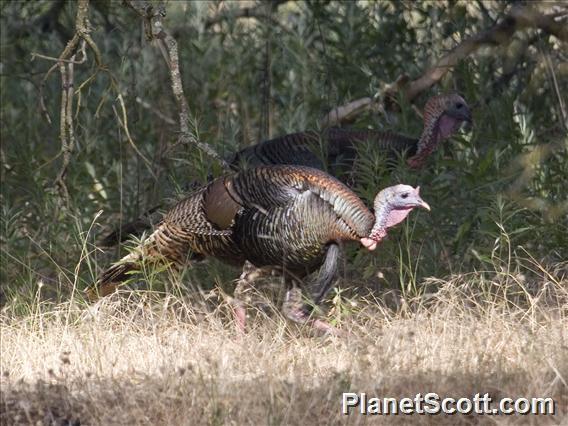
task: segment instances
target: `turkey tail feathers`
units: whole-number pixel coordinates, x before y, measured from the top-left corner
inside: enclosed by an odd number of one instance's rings
[[[100,298],[111,294],[121,285],[125,283],[130,277],[131,273],[138,270],[139,266],[135,260],[136,259],[126,259],[131,256],[127,256],[126,258],[108,268],[100,277],[95,284],[88,287],[85,291],[86,296],[90,301],[94,301]]]

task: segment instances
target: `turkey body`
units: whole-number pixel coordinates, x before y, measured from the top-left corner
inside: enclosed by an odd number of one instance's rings
[[[107,294],[128,277],[127,272],[135,269],[139,257],[154,258],[167,261],[178,267],[196,255],[215,257],[225,262],[238,265],[248,261],[257,267],[270,266],[296,277],[303,277],[321,266],[331,245],[343,240],[359,240],[369,235],[376,218],[354,192],[338,180],[320,170],[298,166],[265,166],[250,169],[233,175],[219,178],[180,202],[167,213],[160,224],[133,257],[128,257],[105,272],[93,290]]]
[[[467,104],[460,95],[454,93],[431,97],[425,105],[423,117],[423,130],[419,138],[408,137],[391,131],[332,128],[325,130],[321,133],[310,131],[289,134],[248,147],[236,153],[230,162],[238,168],[272,164],[287,164],[304,165],[337,173],[343,165],[349,170],[357,156],[357,146],[362,142],[368,142],[389,157],[405,156],[410,167],[415,168],[421,167],[429,156],[435,151],[440,143],[456,132],[464,121],[471,121],[471,113]]]
[[[320,170],[307,167],[282,165],[257,167],[216,179],[177,204],[166,214],[158,227],[138,248],[105,271],[87,293],[91,299],[109,294],[139,269],[141,260],[167,264],[179,270],[188,260],[196,257],[211,256],[232,264],[241,265],[247,262],[258,268],[277,270],[284,275],[287,291],[283,309],[287,317],[299,323],[310,323],[321,331],[332,332],[333,327],[320,320],[311,318],[301,295],[302,279],[315,270],[319,271],[314,287],[313,300],[317,306],[324,297],[336,277],[341,241],[358,241],[371,251],[386,235],[387,229],[403,221],[414,207],[430,208],[419,196],[419,189],[404,185],[397,185],[384,189],[374,198],[374,215],[356,194],[340,181]],[[235,296],[244,293],[258,272],[246,272],[246,267],[235,289]],[[244,330],[246,315],[242,301],[235,303],[235,316],[239,330]]]
[[[414,156],[416,152],[418,139],[409,137],[389,131],[330,128],[321,133],[314,131],[308,131],[289,134],[266,141],[243,149],[235,154],[230,163],[240,169],[265,165],[275,165],[282,164],[307,166],[324,170],[328,169],[333,172],[339,167],[344,166],[350,167],[357,156],[357,144],[363,142],[370,142],[391,157],[403,153],[409,156]]]
[[[272,167],[260,167],[238,174],[229,181],[229,189],[244,207],[237,216],[233,226],[235,243],[246,254],[247,260],[256,266],[275,266],[302,276],[321,266],[329,244],[344,240],[358,240],[369,234],[374,222],[374,216],[359,198],[346,186],[329,175],[316,169],[294,166],[276,166]]]

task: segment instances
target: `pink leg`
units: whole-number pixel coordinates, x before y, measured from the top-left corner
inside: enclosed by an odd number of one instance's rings
[[[236,329],[239,334],[244,334],[246,325],[246,310],[241,301],[234,301],[234,315],[235,319]]]
[[[287,318],[299,324],[304,324],[311,327],[320,333],[327,335],[339,336],[343,334],[340,330],[325,321],[316,318],[312,318],[309,314],[305,312],[301,290],[295,286],[292,289],[288,290],[283,307],[283,312]]]
[[[245,301],[249,298],[246,293],[252,288],[253,281],[261,277],[271,273],[271,269],[265,269],[257,268],[248,261],[244,264],[242,273],[237,281],[234,293],[234,298],[232,302],[234,311],[235,322],[237,331],[240,335],[245,332],[246,322],[246,310]]]

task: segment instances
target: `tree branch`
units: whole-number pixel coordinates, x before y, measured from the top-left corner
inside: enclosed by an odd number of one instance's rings
[[[44,100],[43,93],[46,83],[50,76],[58,68],[61,75],[60,133],[61,151],[63,161],[54,183],[55,187],[59,189],[64,199],[68,202],[69,195],[64,181],[75,145],[75,138],[72,111],[74,93],[74,64],[83,64],[86,60],[85,44],[89,45],[94,53],[97,67],[102,69],[102,61],[100,52],[90,35],[91,28],[88,18],[89,0],[79,0],[75,21],[75,33],[58,58],[54,58],[36,53],[32,54],[32,60],[37,57],[57,62],[48,70],[41,82],[39,91],[40,105],[48,120],[51,123]],[[77,50],[79,46],[82,56],[80,60],[75,60]],[[58,15],[60,11],[52,8],[52,13]]]
[[[174,96],[178,105],[180,130],[179,141],[186,144],[190,143],[194,145],[210,157],[215,159],[224,169],[230,170],[230,165],[209,145],[198,140],[190,130],[190,110],[183,89],[179,66],[179,61],[178,46],[176,41],[165,29],[162,23],[162,19],[166,14],[165,8],[161,6],[156,9],[146,1],[132,0],[124,0],[124,4],[133,10],[143,19],[146,37],[150,41],[157,40],[164,44],[169,59],[168,63],[170,71],[171,85]]]
[[[502,22],[487,30],[462,42],[437,62],[435,66],[431,67],[419,78],[411,82],[403,89],[406,100],[410,102],[423,92],[441,80],[445,74],[455,67],[458,63],[483,46],[488,45],[492,46],[508,44],[517,30],[528,28],[539,28],[563,41],[568,40],[568,31],[565,27],[560,29],[554,19],[555,15],[542,15],[528,7],[520,8],[515,6]]]
[[[422,75],[411,81],[406,74],[399,76],[397,80],[386,88],[382,100],[375,102],[369,102],[369,98],[362,98],[336,108],[322,118],[322,122],[328,125],[337,125],[350,120],[364,112],[374,108],[381,109],[381,107],[391,110],[400,91],[408,102],[412,102],[422,93],[437,83],[461,61],[484,46],[495,46],[509,44],[515,31],[531,28],[539,29],[555,37],[564,42],[568,41],[568,10],[552,14],[541,14],[530,6],[514,6],[511,10],[499,23],[488,29],[465,40],[437,61],[435,65],[425,70]],[[382,101],[382,106],[376,103]]]
[[[351,121],[365,111],[372,109],[376,104],[371,98],[367,97],[358,99],[347,104],[334,108],[320,120],[320,125],[323,127],[332,127],[342,123]]]

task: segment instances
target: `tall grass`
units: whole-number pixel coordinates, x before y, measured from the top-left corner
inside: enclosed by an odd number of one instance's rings
[[[248,333],[237,334],[222,288],[206,292],[194,291],[182,298],[149,291],[124,292],[87,306],[75,300],[47,307],[38,296],[26,316],[16,315],[7,304],[0,317],[2,394],[0,418],[4,424],[204,424],[304,424],[308,422],[406,424],[410,418],[354,419],[340,415],[341,393],[351,391],[391,397],[413,396],[419,392],[436,392],[443,396],[461,397],[489,393],[492,398],[513,397],[553,397],[558,411],[555,416],[533,418],[519,415],[505,418],[435,417],[440,424],[466,424],[495,421],[499,424],[563,424],[568,418],[568,263],[545,267],[525,252],[506,263],[496,260],[492,269],[421,282],[423,293],[414,297],[376,293],[345,299],[341,292],[330,299],[327,314],[346,333],[346,337],[313,337],[310,331],[287,323],[275,306],[260,311],[252,305]],[[412,416],[412,423],[431,424],[433,418]]]
[[[341,392],[351,391],[393,397],[430,392],[457,397],[488,393],[495,399],[503,397],[554,397],[558,412],[554,417],[513,417],[494,419],[498,424],[562,424],[568,420],[568,262],[546,263],[537,261],[524,247],[510,245],[512,238],[503,226],[492,252],[477,271],[456,273],[443,278],[419,278],[405,273],[418,264],[406,254],[405,238],[391,242],[400,246],[400,282],[411,286],[393,287],[388,272],[366,278],[350,270],[339,282],[341,290],[331,294],[322,314],[346,333],[344,338],[322,338],[288,323],[279,313],[278,299],[253,296],[248,331],[244,336],[237,335],[227,299],[229,270],[216,263],[195,266],[177,278],[146,265],[139,279],[155,291],[125,291],[92,305],[84,304],[78,291],[66,302],[46,299],[44,283],[31,274],[26,278],[31,297],[15,297],[5,304],[0,315],[0,376],[2,390],[0,416],[2,424],[70,423],[93,424],[294,424],[323,421],[332,424],[368,422],[408,424],[409,418],[349,419],[340,415]],[[86,231],[76,234],[85,250],[77,253],[75,268],[60,275],[61,287],[72,285],[82,269],[97,268]],[[441,424],[467,424],[494,420],[454,417],[435,417]],[[411,422],[431,424],[432,418],[412,417]],[[411,225],[401,234],[412,233]],[[278,278],[271,285],[278,287]]]

